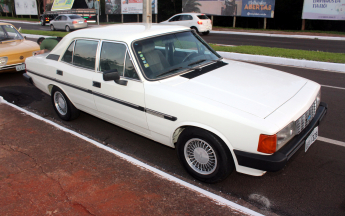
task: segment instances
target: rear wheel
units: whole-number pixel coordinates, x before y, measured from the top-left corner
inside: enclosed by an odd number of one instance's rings
[[[223,180],[233,171],[235,166],[231,153],[229,149],[223,141],[218,137],[212,133],[202,129],[191,127],[187,127],[183,132],[178,139],[176,147],[177,154],[179,159],[181,163],[190,175],[199,180],[205,182],[210,183],[214,183]]]
[[[202,32],[203,35],[207,35],[211,32],[209,31],[205,31],[207,32]]]
[[[53,107],[54,105],[54,109],[58,116],[62,119],[68,121],[72,120],[78,117],[80,113],[80,111],[72,104],[68,98],[61,89],[57,88],[58,87],[53,87],[51,96]]]
[[[192,25],[191,29],[195,30],[196,33],[199,34],[199,32],[197,28],[193,26]]]
[[[53,25],[51,23],[50,27],[51,31],[54,31],[55,29]]]
[[[66,32],[70,32],[70,27],[68,26],[66,26],[65,29]]]

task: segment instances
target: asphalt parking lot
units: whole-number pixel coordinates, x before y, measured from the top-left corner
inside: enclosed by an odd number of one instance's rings
[[[261,177],[253,177],[237,173],[233,173],[224,181],[213,185],[196,182],[189,176],[179,164],[174,149],[169,148],[96,118],[83,112],[78,119],[70,122],[65,122],[58,119],[52,107],[50,97],[42,93],[34,87],[25,83],[20,73],[7,74],[0,74],[0,94],[8,101],[46,118],[53,120],[61,125],[99,141],[105,145],[127,154],[163,171],[190,182],[204,189],[213,191],[226,198],[236,200],[243,200],[266,212],[270,212],[282,215],[343,215],[345,211],[345,183],[344,179],[345,171],[345,147],[329,142],[316,141],[306,153],[301,150],[283,170],[273,173],[267,173]],[[345,74],[322,71],[270,65],[264,65],[314,80],[322,85],[322,101],[328,103],[329,109],[326,117],[319,128],[319,136],[343,143],[345,142],[345,118],[344,109],[345,93]]]

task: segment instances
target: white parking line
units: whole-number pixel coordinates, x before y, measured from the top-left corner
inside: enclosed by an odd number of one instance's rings
[[[338,145],[344,147],[345,147],[345,142],[343,142],[327,138],[318,136],[317,140],[324,142],[330,143],[331,144]]]
[[[345,90],[345,88],[332,86],[325,85],[321,85],[321,86],[326,87],[338,89]]]
[[[129,162],[138,167],[143,168],[151,172],[156,174],[160,177],[176,183],[184,187],[200,194],[209,198],[214,201],[218,204],[223,206],[227,206],[234,210],[235,210],[247,215],[261,216],[263,215],[252,210],[240,205],[235,203],[220,196],[205,190],[182,180],[177,178],[158,169],[148,165],[136,159],[125,154],[108,147],[102,144],[64,127],[58,124],[44,118],[38,115],[16,106],[16,105],[10,103],[5,100],[0,96],[0,104],[3,103],[15,108],[26,114],[31,116],[37,119],[45,122],[56,127],[61,130],[69,133],[88,142],[113,154]]]

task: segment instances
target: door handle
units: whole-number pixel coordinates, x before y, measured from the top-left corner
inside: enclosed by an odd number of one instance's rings
[[[93,86],[99,88],[101,88],[101,84],[102,83],[98,82],[93,81]]]
[[[56,73],[58,74],[56,75],[59,75],[63,76],[63,71],[59,70],[58,69]]]

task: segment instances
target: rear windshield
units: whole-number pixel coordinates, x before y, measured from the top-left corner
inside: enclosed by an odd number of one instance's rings
[[[196,16],[200,19],[210,19],[205,15],[198,15]]]
[[[75,15],[73,15],[68,17],[71,19],[82,19],[82,17]]]

